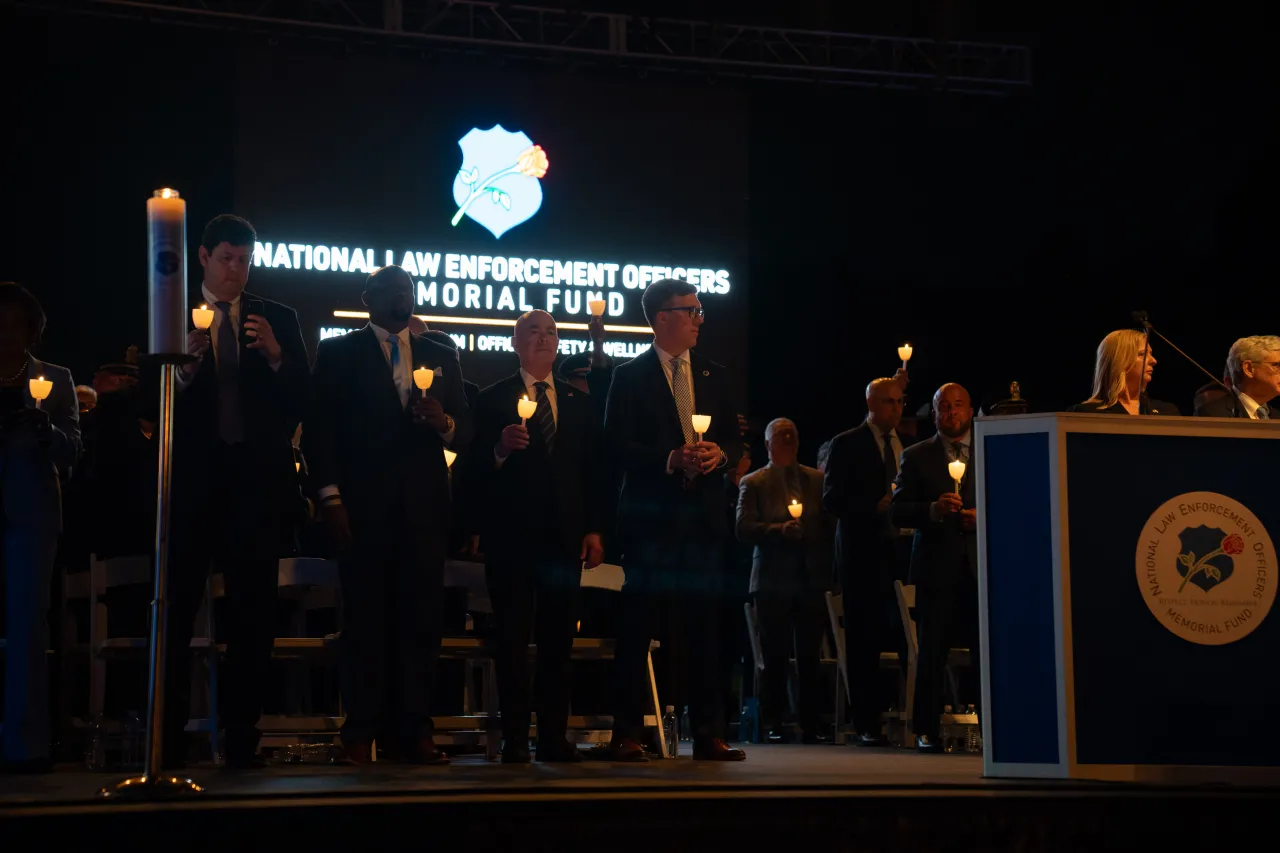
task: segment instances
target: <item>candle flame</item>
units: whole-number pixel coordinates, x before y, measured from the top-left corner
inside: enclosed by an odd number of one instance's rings
[[[170,188],[163,188],[156,191],[155,195],[160,198],[167,199],[180,197],[178,191]]]

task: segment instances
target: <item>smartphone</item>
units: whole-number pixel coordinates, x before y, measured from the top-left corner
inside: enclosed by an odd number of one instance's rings
[[[255,340],[254,334],[246,325],[250,315],[264,316],[265,310],[265,304],[259,299],[242,300],[240,318],[240,345],[245,348]]]

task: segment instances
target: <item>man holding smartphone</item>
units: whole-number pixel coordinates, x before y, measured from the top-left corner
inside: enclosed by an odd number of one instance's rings
[[[223,574],[227,606],[218,610],[217,638],[226,643],[223,713],[227,765],[240,768],[257,766],[258,723],[261,713],[273,646],[279,557],[291,554],[299,493],[291,439],[306,407],[310,368],[295,310],[245,292],[256,235],[250,222],[226,213],[214,218],[205,228],[198,254],[204,273],[200,293],[192,301],[215,310],[210,329],[190,331],[187,352],[196,359],[181,370],[175,413],[173,463],[173,529],[170,553],[164,736],[164,766],[181,767],[187,752],[184,732],[189,710],[190,672],[189,643],[210,570]]]

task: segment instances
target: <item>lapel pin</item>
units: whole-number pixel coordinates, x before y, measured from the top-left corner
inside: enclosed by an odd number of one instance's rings
[[[705,377],[709,377],[710,373],[708,370],[704,370],[701,374]]]

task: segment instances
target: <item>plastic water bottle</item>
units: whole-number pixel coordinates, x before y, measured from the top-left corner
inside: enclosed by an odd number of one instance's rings
[[[662,721],[662,729],[670,759],[678,756],[679,746],[679,725],[674,706],[668,705],[664,710]]]

